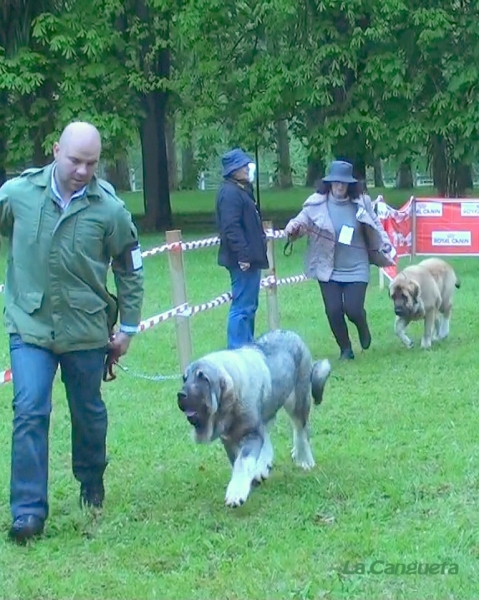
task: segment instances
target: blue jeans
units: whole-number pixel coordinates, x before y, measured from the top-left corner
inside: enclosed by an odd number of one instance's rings
[[[49,425],[52,406],[52,385],[58,365],[61,369],[61,375],[65,388],[71,417],[72,435],[72,465],[75,478],[86,485],[101,480],[107,463],[106,454],[107,412],[101,396],[101,386],[106,349],[71,352],[59,355],[40,347],[24,343],[19,335],[10,334],[10,352],[14,394],[13,405],[14,416],[12,438],[10,503],[13,519],[23,515],[35,515],[46,520],[49,511],[48,496]]]
[[[258,306],[261,276],[261,269],[250,269],[243,271],[239,268],[228,269],[230,274],[232,290],[232,299],[228,319],[227,333],[228,349],[234,349],[240,347],[245,344],[251,343],[254,339],[255,317]]]

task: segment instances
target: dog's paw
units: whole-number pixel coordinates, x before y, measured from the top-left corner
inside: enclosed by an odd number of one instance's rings
[[[251,485],[252,479],[245,474],[247,473],[235,473],[231,479],[226,490],[225,503],[228,506],[235,508],[245,503],[251,490]]]
[[[295,463],[296,465],[306,471],[308,471],[314,468],[316,463],[315,463],[314,459],[310,459],[312,460],[296,460]]]
[[[268,478],[272,469],[272,464],[267,464],[259,467],[257,471],[254,476],[253,483],[254,484],[260,484]]]
[[[315,467],[315,461],[309,448],[300,451],[295,447],[292,448],[291,455],[293,460],[296,465],[304,470],[310,470]]]
[[[251,482],[246,480],[242,481],[232,479],[230,482],[227,489],[225,497],[225,503],[227,507],[235,508],[243,505],[246,501],[249,495],[251,488]]]
[[[256,464],[255,474],[254,472],[253,480],[260,483],[266,480],[269,476],[272,468],[273,454],[267,448],[260,456]]]

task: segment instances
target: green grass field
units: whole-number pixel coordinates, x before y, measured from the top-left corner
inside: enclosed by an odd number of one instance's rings
[[[297,187],[290,190],[279,191],[270,189],[266,190],[260,190],[260,201],[262,209],[268,212],[282,211],[289,212],[300,207],[309,194],[315,191],[311,188],[305,188]],[[194,213],[206,213],[214,211],[215,191],[182,191],[172,193],[171,198],[172,209],[174,213],[184,215]],[[411,195],[422,196],[435,195],[434,188],[422,187],[411,190],[399,190],[391,188],[371,188],[368,192],[373,200],[379,195],[383,196],[386,202],[392,206],[397,207],[405,203]],[[142,214],[144,210],[142,192],[123,192],[121,195],[125,200],[132,211],[137,214]]]
[[[245,506],[235,510],[225,508],[223,500],[231,469],[220,445],[194,446],[188,424],[175,403],[181,379],[158,382],[141,380],[119,370],[116,381],[104,385],[104,397],[109,410],[109,466],[106,473],[107,498],[102,515],[82,513],[78,506],[78,485],[71,474],[69,418],[61,382],[55,382],[50,444],[50,513],[45,538],[25,547],[15,547],[5,539],[10,524],[9,485],[12,385],[0,387],[0,599],[34,600],[190,599],[194,600],[293,599],[329,599],[460,600],[476,598],[479,584],[478,506],[479,476],[477,357],[477,261],[473,258],[452,260],[463,282],[457,293],[450,338],[426,352],[417,347],[407,351],[394,336],[392,307],[386,291],[378,288],[378,269],[372,268],[367,308],[373,336],[372,348],[360,353],[356,333],[352,333],[357,360],[347,364],[337,362],[337,349],[328,328],[317,284],[311,281],[278,287],[281,327],[292,328],[302,335],[316,357],[329,357],[333,368],[322,405],[313,411],[311,421],[312,446],[317,465],[312,472],[301,472],[290,460],[291,437],[288,417],[281,412],[272,436],[276,463],[269,480],[254,491]],[[149,374],[179,375],[174,320],[137,335],[123,364],[133,370]],[[191,304],[202,303],[230,289],[226,272],[216,265],[216,248],[185,252],[188,297]],[[146,286],[144,319],[172,307],[167,256],[145,258]],[[193,357],[224,346],[228,304],[191,318]],[[387,563],[456,563],[457,574],[345,574],[345,563],[371,565],[375,560]],[[302,273],[304,241],[297,243],[290,258],[282,255],[283,239],[276,246],[278,277]],[[267,329],[266,300],[262,292],[257,322],[257,334]],[[0,370],[9,366],[6,335],[0,337]],[[142,236],[143,250],[164,242],[163,236]],[[422,326],[411,326],[411,337],[419,343]],[[292,194],[289,203],[293,214],[299,197]],[[287,195],[278,194],[278,201],[287,209]]]
[[[214,225],[215,197],[215,191],[203,191],[195,190],[175,192],[171,194],[171,204],[174,220],[174,227],[196,232],[211,229]],[[311,188],[301,188],[297,187],[290,190],[281,191],[269,189],[260,191],[260,202],[263,218],[267,220],[272,220],[276,227],[282,227],[293,214],[301,209],[302,204],[310,194],[315,191]],[[374,201],[380,194],[390,206],[401,207],[413,194],[419,197],[435,196],[434,188],[422,187],[414,190],[399,190],[388,188],[371,188],[368,193]],[[120,194],[135,215],[140,219],[144,213],[144,201],[142,192],[124,192]]]

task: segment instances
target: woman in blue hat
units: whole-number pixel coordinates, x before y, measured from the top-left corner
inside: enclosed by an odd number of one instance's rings
[[[374,211],[370,197],[364,193],[362,186],[352,175],[353,165],[345,161],[333,161],[318,190],[306,200],[300,213],[288,222],[285,232],[291,241],[303,235],[309,236],[305,260],[305,272],[307,276],[318,280],[329,324],[340,350],[340,358],[344,360],[353,359],[354,355],[345,317],[356,326],[362,349],[368,349],[371,343],[371,335],[364,306],[367,287],[370,279],[370,263],[382,267],[393,265],[392,247],[386,232]]]
[[[266,240],[259,208],[255,201],[252,184],[254,177],[255,165],[251,158],[238,147],[226,153],[222,158],[223,172],[224,179],[216,199],[216,212],[220,241],[218,264],[225,267],[229,272],[231,281],[232,299],[228,319],[227,334],[228,348],[233,349],[252,342],[254,338],[255,318],[259,301],[261,270],[269,267]]]

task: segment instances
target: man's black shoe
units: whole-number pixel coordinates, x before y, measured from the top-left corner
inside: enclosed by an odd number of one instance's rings
[[[80,507],[87,507],[101,508],[103,504],[105,493],[103,482],[92,484],[86,484],[82,483],[80,491]]]
[[[44,530],[44,520],[38,516],[32,515],[23,515],[15,519],[9,532],[9,539],[19,544],[25,544],[28,540],[41,535]]]

